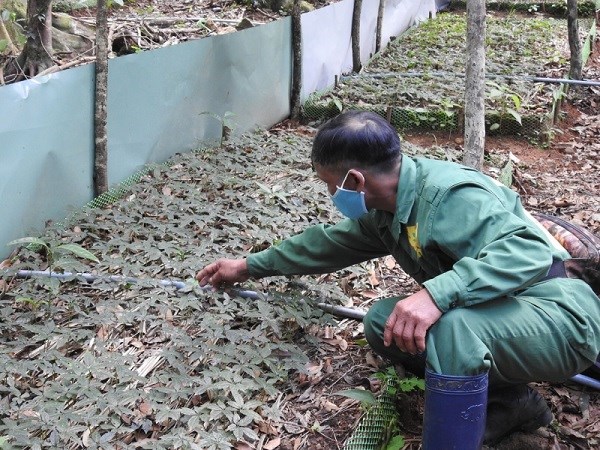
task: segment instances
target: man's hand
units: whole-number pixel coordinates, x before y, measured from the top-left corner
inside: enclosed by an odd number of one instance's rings
[[[384,346],[390,346],[393,340],[401,351],[412,354],[425,351],[426,342],[425,339],[427,330],[441,317],[442,313],[437,307],[426,289],[423,289],[418,292],[398,302],[386,322],[384,333]]]
[[[229,284],[237,282],[243,282],[249,279],[249,274],[246,261],[245,259],[220,259],[204,268],[197,273],[195,278],[202,287],[208,284],[216,288],[224,284]]]

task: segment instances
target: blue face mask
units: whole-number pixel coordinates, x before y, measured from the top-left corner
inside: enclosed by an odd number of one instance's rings
[[[348,176],[349,172],[348,171],[343,181],[341,186],[337,186],[336,191],[332,197],[332,200],[337,209],[345,216],[351,219],[357,219],[359,218],[368,212],[365,202],[364,196],[364,192],[360,192],[344,189],[343,186]]]

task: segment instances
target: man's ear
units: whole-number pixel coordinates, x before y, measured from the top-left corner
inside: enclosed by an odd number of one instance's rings
[[[347,189],[356,190],[354,191],[360,192],[364,191],[365,183],[365,177],[363,173],[356,169],[350,169],[348,172],[348,177],[345,185]],[[347,182],[351,180],[351,184]]]

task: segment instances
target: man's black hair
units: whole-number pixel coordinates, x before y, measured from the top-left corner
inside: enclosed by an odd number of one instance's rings
[[[329,120],[320,127],[313,141],[311,158],[313,165],[317,164],[325,167],[345,169],[355,165],[380,171],[392,170],[401,155],[400,140],[397,132],[385,119],[375,113],[363,111],[351,111],[341,114]]]

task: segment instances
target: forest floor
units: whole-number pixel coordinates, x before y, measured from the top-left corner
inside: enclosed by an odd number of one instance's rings
[[[521,196],[523,202],[529,210],[555,214],[579,224],[600,235],[600,87],[585,87],[572,90],[563,105],[560,121],[555,124],[554,137],[549,145],[544,147],[530,143],[526,139],[503,136],[486,136],[485,150],[488,157],[514,155],[513,187]],[[600,392],[575,383],[558,384],[536,383],[535,387],[542,393],[550,405],[555,417],[552,426],[529,433],[516,433],[496,446],[496,450],[559,449],[592,449],[600,446]],[[361,409],[350,409],[344,414],[319,411],[320,423],[330,424],[331,431],[311,435],[305,448],[316,449],[333,448],[353,433],[362,414]],[[361,367],[368,374],[378,363],[382,368],[385,364],[368,351],[356,346],[350,346],[344,359],[338,360],[335,352],[330,355],[339,367],[336,372],[362,377]],[[410,133],[403,135],[404,141],[425,148],[440,148],[461,152],[463,143],[462,135],[436,132],[432,133]],[[412,405],[413,411],[402,414],[401,431],[405,438],[405,449],[420,449],[420,431],[419,418],[422,411],[422,394],[414,392],[408,405]],[[403,287],[398,291],[388,287],[385,295],[411,293],[411,282],[392,265],[386,268],[385,260],[380,266],[382,280],[372,280],[377,285],[389,285],[391,278]],[[584,79],[600,80],[600,39],[597,38],[594,52],[584,70]],[[323,379],[311,386],[311,399],[330,394],[330,388]],[[368,309],[370,292],[366,290],[354,296],[355,306]],[[295,405],[289,404],[289,420],[294,421],[297,414]],[[351,335],[360,335],[356,328],[351,326]],[[292,442],[281,448],[297,448]],[[296,405],[303,411],[304,401]],[[405,409],[407,404],[405,399],[400,405]]]
[[[321,344],[313,352],[305,373],[294,378],[278,405],[283,416],[280,421],[260,430],[268,438],[255,447],[236,444],[239,450],[254,448],[291,450],[306,449],[340,449],[355,430],[365,411],[358,402],[348,399],[343,401],[335,394],[344,389],[360,387],[378,393],[382,387],[372,375],[388,364],[359,343],[362,338],[361,324],[345,320],[321,328],[314,334]],[[487,156],[514,154],[514,189],[519,192],[528,209],[556,214],[584,225],[600,235],[600,87],[586,87],[572,90],[563,106],[563,113],[554,130],[555,137],[546,149],[522,139],[490,136],[485,140]],[[124,8],[111,8],[115,33],[130,37],[120,42],[126,47],[112,48],[117,53],[127,52],[133,41],[136,49],[146,49],[190,38],[185,26],[174,27],[172,21],[160,22],[162,16],[215,17],[215,22],[203,21],[204,29],[212,27],[213,33],[232,32],[243,17],[259,23],[279,18],[275,12],[243,6],[227,1],[194,2],[137,0],[126,3]],[[527,434],[517,433],[496,447],[500,449],[591,449],[600,447],[600,392],[571,382],[562,384],[537,383],[536,386],[548,401],[555,416],[552,426]],[[367,308],[376,298],[413,291],[417,286],[389,259],[382,259],[364,273],[346,273],[342,276],[324,276],[317,279],[319,283],[338,283],[342,291],[348,295],[348,306]],[[422,393],[414,392],[408,402],[413,408],[404,414],[400,429],[405,439],[405,449],[420,449],[420,419],[422,412]],[[403,136],[404,141],[425,148],[462,149],[462,137],[455,133],[410,133]],[[272,136],[293,135],[310,138],[316,131],[312,127],[286,121],[274,126],[269,132]],[[600,43],[597,38],[595,49],[584,71],[584,79],[600,80]],[[139,28],[116,26],[120,16],[123,23],[134,23],[141,16],[146,17],[147,32],[138,35]],[[92,21],[94,9],[78,10],[76,16]],[[168,33],[157,28],[163,23],[170,23]]]

